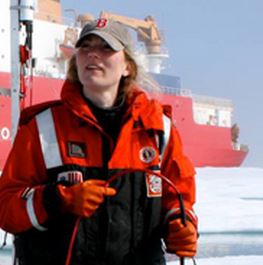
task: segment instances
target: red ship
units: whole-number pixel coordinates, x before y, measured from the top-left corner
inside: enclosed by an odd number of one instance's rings
[[[161,49],[161,40],[156,23],[150,16],[142,20],[102,12],[99,16],[118,20],[137,32],[139,40],[144,42],[146,48],[144,52],[138,52],[138,59],[161,86],[161,93],[157,96],[161,102],[172,106],[174,122],[180,131],[185,152],[197,167],[211,166],[220,167],[229,167],[240,166],[248,153],[248,148],[238,142],[239,130],[237,124],[232,124],[233,105],[230,100],[193,95],[190,90],[182,89],[180,85],[180,78],[166,75],[161,73],[161,61],[168,56]],[[34,66],[30,80],[32,89],[23,92],[22,102],[24,107],[41,102],[59,98],[66,67],[66,59],[72,54],[75,40],[83,23],[91,18],[90,14],[78,16],[71,26],[62,23],[61,8],[60,0],[38,0],[35,9],[33,27],[33,50]],[[0,163],[0,171],[2,170],[12,144],[11,139],[11,63],[10,55],[11,51],[10,38],[11,34],[10,15],[11,1],[0,1],[0,9],[2,13],[0,20],[1,29],[0,34],[1,38],[0,49]],[[20,40],[26,34],[21,31]],[[25,84],[30,78],[25,78]],[[48,41],[44,41],[47,36]]]

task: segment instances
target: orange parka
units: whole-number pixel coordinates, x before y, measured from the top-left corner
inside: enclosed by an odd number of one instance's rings
[[[150,169],[159,171],[176,185],[183,197],[187,216],[196,223],[196,218],[192,208],[195,201],[195,171],[189,159],[184,155],[179,134],[175,126],[171,121],[170,107],[163,107],[155,100],[149,99],[146,93],[139,88],[135,88],[127,100],[128,109],[123,116],[123,120],[119,135],[115,144],[99,124],[81,93],[81,86],[66,81],[62,89],[61,100],[45,103],[29,108],[22,112],[18,131],[11,151],[0,179],[0,228],[17,235],[26,233],[33,230],[45,234],[49,229],[51,219],[61,218],[59,213],[55,217],[50,215],[43,202],[46,185],[57,183],[62,178],[80,178],[84,180],[91,178],[99,178],[108,179],[114,174],[129,169]],[[180,212],[178,198],[174,189],[166,183],[158,178],[142,172],[127,174],[112,184],[117,190],[116,198],[107,198],[106,206],[108,213],[119,218],[107,229],[114,233],[112,238],[107,234],[104,240],[129,241],[133,236],[136,248],[150,236],[169,216]],[[112,258],[118,265],[118,254],[112,252],[120,252],[125,243],[121,242],[115,249],[108,250],[108,259]],[[104,146],[105,138],[111,155],[106,165],[103,159]],[[127,226],[136,226],[137,232],[118,237],[118,228],[122,234],[126,234]],[[143,216],[133,225],[130,220],[132,215]],[[121,231],[122,224],[119,220],[125,215],[123,223],[127,218],[126,228]],[[152,229],[145,233],[144,228],[138,228],[152,224]],[[139,194],[131,195],[134,189],[140,190]],[[126,245],[123,256],[127,251],[131,247]],[[134,212],[130,209],[131,205],[136,205]],[[107,252],[107,245],[102,248]],[[155,222],[151,221],[159,215]],[[92,218],[96,219],[96,212]],[[138,234],[145,234],[142,238]],[[143,223],[146,218],[148,223]],[[67,219],[62,216],[63,221]],[[153,210],[158,207],[158,211]]]

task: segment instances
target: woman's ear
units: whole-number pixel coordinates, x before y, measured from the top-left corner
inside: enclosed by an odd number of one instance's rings
[[[123,71],[123,72],[122,76],[125,77],[129,76],[130,74],[130,69],[131,71],[130,67],[131,69],[130,64],[131,63],[127,63]]]

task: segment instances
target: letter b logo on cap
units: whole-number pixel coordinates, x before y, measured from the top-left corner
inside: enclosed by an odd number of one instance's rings
[[[98,19],[96,27],[98,28],[102,28],[106,27],[107,23],[107,19],[103,18],[99,19]]]

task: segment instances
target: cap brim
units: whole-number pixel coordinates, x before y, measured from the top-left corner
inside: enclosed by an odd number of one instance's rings
[[[99,31],[95,30],[91,30],[93,31],[90,31],[86,34],[81,37],[77,42],[75,46],[77,48],[79,47],[84,40],[85,39],[90,35],[94,35],[98,36],[104,40],[114,51],[119,51],[124,49],[124,45],[119,41],[111,35],[106,32]]]

